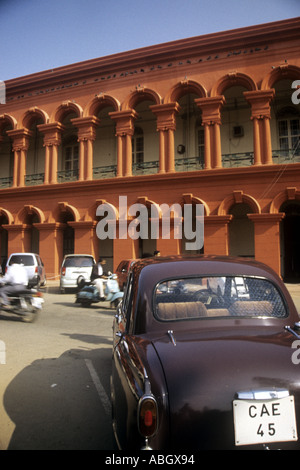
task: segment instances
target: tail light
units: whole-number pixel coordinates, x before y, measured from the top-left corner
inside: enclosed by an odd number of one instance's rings
[[[153,436],[157,430],[158,424],[158,414],[157,405],[156,401],[153,396],[149,395],[150,396],[143,396],[139,402],[138,413],[138,419],[139,431],[143,436],[147,438]]]
[[[64,276],[65,276],[66,270],[66,269],[64,266],[61,271],[61,275]]]
[[[35,273],[38,273],[38,267],[36,265],[35,269]]]

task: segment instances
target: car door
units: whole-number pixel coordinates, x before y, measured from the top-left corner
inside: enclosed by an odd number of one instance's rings
[[[132,303],[132,291],[133,281],[132,274],[130,274],[127,284],[123,301],[115,317],[113,331],[113,350],[112,373],[111,383],[112,389],[112,416],[114,433],[119,446],[122,449],[126,448],[127,438],[127,432],[134,427],[136,427],[136,421],[130,422],[135,414],[132,410],[137,407],[137,399],[132,391],[135,386],[135,367],[131,357],[131,340],[128,334],[128,322],[130,318]]]

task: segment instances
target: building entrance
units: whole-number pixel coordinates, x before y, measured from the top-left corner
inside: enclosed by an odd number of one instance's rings
[[[287,202],[281,207],[280,212],[284,212],[285,216],[281,223],[281,264],[282,276],[285,282],[300,282],[300,208],[300,202]]]

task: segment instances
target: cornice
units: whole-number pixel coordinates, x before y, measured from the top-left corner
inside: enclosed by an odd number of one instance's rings
[[[45,184],[30,186],[25,186],[21,188],[4,188],[0,190],[0,199],[10,197],[11,199],[16,198],[21,198],[38,195],[45,196],[65,197],[68,193],[77,195],[82,192],[86,195],[91,191],[106,191],[113,186],[115,193],[129,190],[134,191],[141,187],[150,189],[152,185],[173,185],[178,183],[183,184],[187,183],[201,185],[203,183],[207,184],[212,182],[216,185],[225,180],[233,182],[240,181],[244,176],[250,183],[254,179],[258,184],[259,178],[265,179],[266,175],[272,178],[279,175],[284,177],[282,173],[283,165],[273,164],[271,165],[265,165],[246,167],[213,169],[188,172],[180,172],[145,175],[137,175],[128,177],[112,178],[106,178],[102,180],[77,181],[52,184]],[[295,163],[284,166],[284,175],[292,173],[293,177],[298,173],[300,178],[300,163]]]
[[[290,40],[291,39],[300,38],[300,17],[287,20],[280,21],[215,33],[155,45],[84,61],[48,70],[5,81],[7,96],[24,91],[30,90],[50,84],[54,86],[59,83],[65,83],[71,80],[79,80],[101,74],[113,74],[136,67],[157,64],[162,61],[180,60],[200,53],[204,54],[217,53],[239,47],[254,47],[266,43]]]

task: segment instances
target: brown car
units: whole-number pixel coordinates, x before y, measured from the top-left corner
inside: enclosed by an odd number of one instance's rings
[[[116,270],[115,275],[116,273],[118,277],[119,289],[123,291],[126,285],[128,273],[132,263],[133,262],[136,260],[132,259],[125,259],[120,262]]]
[[[257,262],[225,257],[204,256],[141,259],[132,265],[122,304],[115,319],[111,387],[114,435],[119,448],[125,450],[153,449],[162,450],[243,449],[266,448],[299,449],[297,425],[300,420],[300,361],[297,355],[299,319],[295,306],[283,282],[270,268]]]

